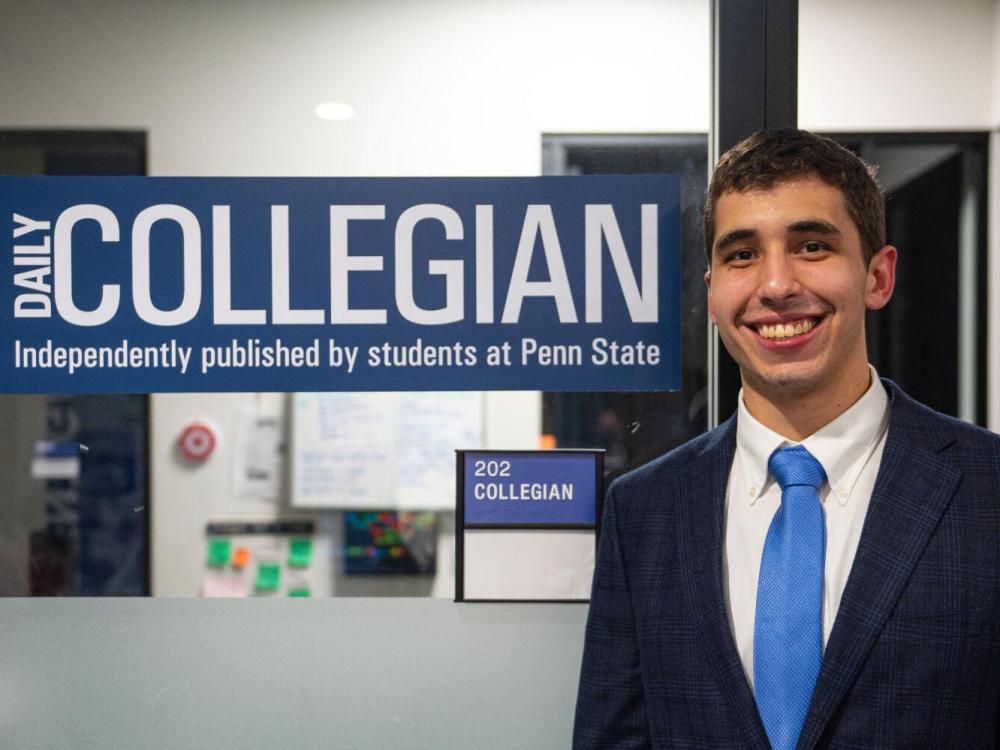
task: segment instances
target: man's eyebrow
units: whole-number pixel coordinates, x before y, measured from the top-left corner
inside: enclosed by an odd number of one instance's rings
[[[837,236],[841,235],[841,231],[834,225],[821,220],[803,220],[792,223],[788,228],[789,233],[808,233],[832,236]]]
[[[758,234],[754,229],[738,229],[727,233],[719,238],[716,242],[714,248],[714,253],[720,253],[733,244],[749,239],[757,238]]]

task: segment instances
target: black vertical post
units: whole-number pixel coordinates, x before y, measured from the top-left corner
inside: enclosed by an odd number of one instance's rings
[[[713,0],[712,13],[713,54],[712,77],[712,129],[710,161],[713,165],[722,153],[749,135],[760,130],[797,126],[797,80],[798,0]],[[739,370],[719,342],[713,325],[709,343],[709,428],[714,427],[735,411],[740,382]]]

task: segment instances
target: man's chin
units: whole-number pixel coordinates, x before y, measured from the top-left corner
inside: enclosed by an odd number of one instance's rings
[[[812,368],[795,365],[786,365],[755,373],[744,377],[745,384],[765,397],[771,396],[780,397],[815,392],[821,380],[817,372]]]

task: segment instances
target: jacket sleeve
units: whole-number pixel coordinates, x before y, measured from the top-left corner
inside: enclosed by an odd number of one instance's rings
[[[621,552],[615,498],[615,485],[607,493],[593,581],[575,719],[573,747],[577,750],[592,748],[621,750],[650,747],[650,741],[641,674],[635,619]]]

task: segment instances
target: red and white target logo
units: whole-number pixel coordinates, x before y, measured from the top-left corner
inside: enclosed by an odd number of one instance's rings
[[[205,423],[196,422],[185,427],[178,440],[179,448],[184,458],[191,462],[200,463],[208,459],[215,449],[217,440],[214,430]]]

